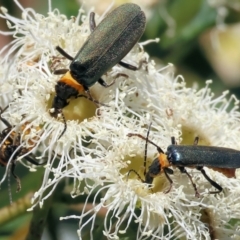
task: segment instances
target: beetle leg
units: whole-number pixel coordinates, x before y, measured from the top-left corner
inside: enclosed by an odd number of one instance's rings
[[[199,139],[198,135],[197,137],[195,137],[193,145],[198,145]]]
[[[6,108],[7,110],[9,106],[8,104],[3,110],[0,106],[0,110],[1,114],[0,115],[4,112],[5,112]]]
[[[173,175],[174,173],[175,172],[171,169],[167,167],[165,167],[164,170],[166,170],[167,173]]]
[[[109,84],[107,84],[101,77],[98,81],[99,84],[104,87],[107,88],[113,85],[114,84],[116,79],[115,79]]]
[[[130,64],[126,63],[122,61],[118,62],[118,64],[127,69],[135,71],[141,69],[141,68],[143,64],[143,63],[147,63],[146,60],[142,60],[139,62],[139,66],[137,67]]]
[[[67,126],[66,120],[62,110],[60,111],[59,109],[59,111],[61,114],[63,121],[64,124],[64,128],[62,132],[58,138],[58,140],[62,137],[65,132],[66,132]]]
[[[170,184],[170,186],[168,190],[164,192],[166,193],[165,194],[169,193],[172,187],[173,183],[172,179],[170,178],[168,174],[170,173],[168,172],[170,172],[168,168],[163,168],[164,173]]]
[[[66,69],[57,69],[56,71],[55,69],[53,73],[56,75],[61,75],[66,73],[70,70]]]
[[[11,168],[11,172],[13,176],[16,180],[17,184],[17,191],[15,192],[19,192],[21,189],[21,182],[18,176],[14,173],[15,167],[15,165],[16,167],[15,162],[10,163],[12,164]]]
[[[115,78],[114,83],[116,79],[120,77],[130,78],[129,77],[127,74],[121,73],[117,73],[119,74],[115,75]]]
[[[117,78],[122,77],[128,78],[129,76],[125,74],[121,73],[118,73],[115,77],[113,81],[109,84],[107,84],[101,77],[98,81],[98,83],[104,87],[107,88],[113,85],[115,82]]]
[[[98,81],[99,84],[104,87],[107,88],[113,85],[114,84],[116,79],[115,79],[109,84],[107,84],[101,77]]]
[[[127,181],[131,172],[134,172],[143,183],[145,182],[137,172],[138,171],[133,170],[135,169],[130,169],[128,172],[127,177]]]
[[[96,27],[95,17],[95,13],[93,12],[91,12],[90,15],[89,19],[90,31],[93,32],[93,31]]]
[[[74,58],[71,56],[61,48],[62,47],[57,46],[56,49],[58,52],[66,58],[70,60],[71,61],[73,61]]]
[[[39,166],[43,165],[47,162],[39,163],[32,159],[32,157],[26,156],[24,156],[23,159],[24,159],[28,162],[29,162],[34,165]]]
[[[4,111],[8,108],[8,106],[3,109],[0,107],[0,113],[1,111],[0,115],[0,119],[7,127],[12,129],[12,125],[4,118],[1,116]]]
[[[135,71],[139,69],[139,68],[130,64],[120,61],[118,64],[125,68],[127,68],[127,69]]]
[[[185,173],[188,177],[190,180],[195,191],[195,195],[196,197],[200,197],[200,195],[197,189],[196,185],[193,181],[191,176],[186,170],[184,167],[178,167],[181,172],[181,173]]]
[[[212,191],[208,193],[213,194],[220,193],[223,189],[221,186],[214,181],[208,176],[203,168],[204,167],[197,167],[196,169],[200,171],[201,171],[201,172],[207,181],[213,186],[217,189],[219,190],[217,191]]]
[[[98,79],[98,83],[104,87],[107,88],[107,87],[111,87],[115,82],[117,78],[116,76],[112,82],[108,84],[101,78]],[[128,76],[124,74],[123,74],[123,76]],[[121,74],[120,76],[122,76]],[[118,77],[118,74],[117,75]]]
[[[96,104],[98,104],[103,106],[110,107],[108,105],[101,103],[93,98],[92,97],[90,93],[91,92],[86,92],[90,95],[89,96],[83,95],[81,94],[76,96],[76,98],[83,97],[87,99],[88,99]]]
[[[175,137],[171,137],[171,144],[173,145],[177,145]]]

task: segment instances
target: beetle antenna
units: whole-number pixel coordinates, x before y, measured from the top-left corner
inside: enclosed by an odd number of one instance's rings
[[[146,139],[145,147],[144,160],[144,176],[146,176],[146,166],[147,150],[148,139],[150,131],[150,129],[152,124],[151,122],[148,128]],[[131,172],[134,172],[142,182],[145,182],[141,177],[138,172],[133,169],[130,169],[128,172],[127,177],[127,181]],[[128,135],[129,137],[129,134]]]
[[[147,153],[147,149],[148,139],[150,131],[150,130],[152,123],[152,121],[149,125],[146,138],[145,147],[144,162],[144,177],[146,174],[146,165]]]
[[[145,140],[150,143],[158,149],[156,150],[160,153],[164,153],[164,151],[156,144],[150,140],[140,134],[130,133],[128,133],[127,136],[129,137],[136,136],[144,140]]]

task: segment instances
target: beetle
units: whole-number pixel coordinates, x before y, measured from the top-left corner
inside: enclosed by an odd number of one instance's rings
[[[93,11],[90,15],[90,27],[91,33],[75,57],[71,56],[60,47],[58,45],[56,49],[60,54],[71,61],[69,69],[59,69],[54,71],[54,74],[64,74],[57,83],[55,87],[56,94],[53,101],[50,113],[53,117],[57,117],[59,113],[62,115],[65,126],[64,129],[59,138],[63,135],[66,130],[66,122],[62,112],[62,109],[68,105],[70,97],[85,97],[99,104],[99,102],[93,99],[90,93],[89,88],[97,82],[105,88],[112,86],[115,81],[114,79],[112,83],[108,84],[101,78],[105,73],[115,65],[118,64],[130,70],[136,70],[140,68],[121,61],[124,58],[137,42],[142,35],[144,31],[146,23],[146,18],[144,13],[137,4],[128,3],[122,5],[111,12],[96,26],[94,15]],[[82,92],[86,92],[88,96],[81,94]]]
[[[233,149],[221,147],[211,146],[207,146],[197,145],[200,138],[196,137],[193,145],[177,145],[174,137],[171,138],[171,145],[167,146],[167,151],[165,152],[155,143],[148,139],[151,124],[148,130],[147,137],[134,133],[130,133],[126,136],[131,137],[135,136],[145,140],[146,140],[145,151],[144,167],[146,168],[146,150],[148,142],[157,148],[159,154],[157,158],[153,160],[152,164],[149,167],[148,171],[144,170],[145,180],[143,182],[150,184],[152,184],[154,178],[163,172],[164,172],[170,184],[170,188],[165,192],[168,193],[171,189],[173,182],[169,175],[169,174],[173,174],[173,170],[168,167],[173,166],[178,168],[181,173],[185,173],[190,180],[195,191],[195,196],[198,197],[200,196],[195,183],[193,181],[191,175],[186,171],[185,167],[195,168],[200,171],[205,178],[211,185],[217,189],[217,191],[208,192],[212,194],[219,193],[224,189],[220,185],[211,179],[206,173],[204,169],[204,166],[211,168],[222,173],[228,177],[235,177],[235,169],[240,167],[240,151]],[[128,175],[132,172],[134,172],[140,177],[138,173],[134,170],[130,170]]]
[[[10,169],[13,177],[14,177],[17,182],[17,192],[19,192],[21,188],[21,183],[19,177],[15,174],[16,160],[21,156],[25,154],[30,151],[33,147],[23,147],[21,141],[21,136],[20,132],[13,131],[13,127],[6,119],[2,117],[2,113],[8,108],[2,109],[0,106],[0,121],[6,125],[6,128],[1,131],[3,132],[0,132],[0,165],[4,167],[5,166],[7,166],[8,162],[11,161],[11,165]],[[24,156],[24,159],[32,164],[37,165],[42,165],[42,163],[39,163],[34,160],[29,156]],[[25,125],[24,125],[22,131],[27,126]],[[27,130],[25,134],[27,134],[28,130]],[[31,143],[34,145],[33,141]]]

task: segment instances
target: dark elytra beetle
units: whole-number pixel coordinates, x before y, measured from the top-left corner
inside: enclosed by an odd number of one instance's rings
[[[115,65],[119,64],[124,67],[132,70],[136,70],[139,68],[121,61],[137,42],[144,32],[146,21],[145,15],[141,10],[139,6],[135,4],[128,3],[122,5],[111,12],[96,26],[94,18],[95,14],[93,13],[90,14],[90,27],[91,33],[79,51],[74,58],[72,57],[61,48],[58,46],[56,49],[65,57],[71,61],[69,69],[60,69],[53,72],[56,74],[65,74],[57,83],[55,87],[56,94],[52,104],[52,108],[50,112],[53,117],[57,117],[60,112],[62,116],[65,124],[65,127],[59,138],[61,137],[66,130],[66,122],[61,110],[70,103],[68,101],[70,97],[85,97],[97,103],[100,103],[93,99],[88,88],[97,82],[104,87],[108,87],[115,83],[113,82],[108,84],[100,77]],[[89,95],[87,96],[78,93],[85,91]]]
[[[29,148],[28,148],[21,146],[21,136],[19,132],[13,131],[13,127],[6,119],[1,116],[2,114],[7,108],[3,109],[3,111],[0,107],[0,121],[2,121],[6,126],[7,127],[1,131],[3,132],[0,132],[0,165],[2,166],[6,166],[11,159],[11,172],[14,178],[16,179],[17,183],[17,192],[20,191],[21,187],[21,183],[19,178],[15,173],[14,171],[16,166],[16,160],[21,156],[30,151],[33,147]],[[34,160],[29,156],[24,156],[24,159],[32,164],[37,165],[42,165]],[[23,128],[23,130],[25,126],[24,124]],[[27,129],[26,133],[26,135],[28,131]]]
[[[149,167],[148,171],[144,170],[145,180],[143,182],[150,184],[152,184],[154,178],[163,172],[164,172],[167,178],[170,183],[170,187],[166,193],[168,193],[171,189],[173,181],[168,174],[173,174],[173,170],[168,167],[173,166],[178,168],[181,172],[186,174],[189,178],[194,188],[196,197],[199,197],[200,195],[197,189],[196,185],[193,181],[192,178],[186,170],[185,167],[193,167],[200,171],[209,183],[218,190],[209,193],[219,193],[223,190],[221,186],[211,179],[206,173],[203,167],[206,166],[222,173],[228,177],[235,177],[235,169],[240,167],[240,151],[228,148],[219,147],[211,146],[198,146],[198,137],[195,138],[194,145],[177,145],[174,137],[171,138],[172,144],[167,147],[166,153],[156,144],[148,139],[151,124],[148,131],[147,138],[139,134],[131,133],[128,134],[128,137],[136,136],[142,139],[146,140],[145,150],[144,167],[146,168],[147,141],[153,145],[157,148],[159,155],[152,163]],[[131,172],[135,172],[141,180],[139,174],[133,169],[129,171],[128,176]]]

